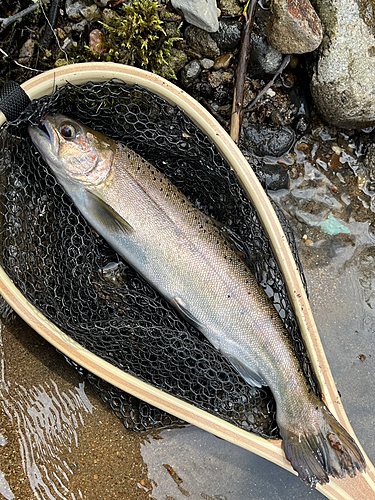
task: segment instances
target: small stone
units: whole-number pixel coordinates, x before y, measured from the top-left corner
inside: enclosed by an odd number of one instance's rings
[[[243,22],[239,19],[228,18],[224,18],[219,21],[219,28],[217,32],[211,34],[212,39],[217,43],[217,45],[222,52],[231,52],[235,50],[239,44],[241,37],[242,28]]]
[[[249,70],[252,76],[260,78],[266,75],[275,74],[281,65],[283,57],[279,51],[269,45],[263,31],[262,31],[255,26],[254,29],[251,40],[251,49],[249,63]]]
[[[218,0],[218,7],[221,11],[222,16],[225,16],[234,17],[242,15],[243,11],[243,6],[239,5],[239,3],[235,0]]]
[[[313,246],[314,244],[312,240],[308,239],[305,240],[305,245],[309,247]]]
[[[83,16],[81,13],[81,10],[86,7],[86,3],[84,1],[80,0],[75,1],[73,0],[66,0],[65,9],[66,14],[69,19],[77,22],[82,20]]]
[[[307,143],[301,142],[297,144],[296,149],[299,151],[307,151],[309,149],[309,145]]]
[[[316,49],[320,44],[323,37],[322,26],[319,17],[309,1],[310,0],[273,0],[271,4],[271,14],[269,23],[267,27],[267,36],[269,44],[280,52],[286,54],[300,54],[310,52]]]
[[[18,62],[21,64],[26,64],[30,61],[32,57],[34,52],[34,48],[35,44],[33,39],[29,38],[23,45],[20,50]]]
[[[232,61],[234,56],[230,53],[231,54],[225,54],[220,56],[215,59],[213,67],[214,70],[227,69],[230,65]]]
[[[366,155],[364,159],[364,164],[367,169],[368,175],[371,181],[375,181],[375,144],[371,143],[368,148]]]
[[[105,37],[101,31],[97,29],[95,29],[89,33],[89,46],[91,50],[95,53],[99,55],[103,54],[107,52],[108,48]]]
[[[99,7],[103,8],[107,6],[110,0],[94,0],[94,1]]]
[[[202,67],[202,69],[207,70],[211,69],[213,67],[214,63],[214,61],[212,59],[204,58],[200,60],[200,63]]]
[[[199,61],[195,60],[193,60],[184,66],[184,67],[181,72],[181,84],[185,87],[187,87],[193,83],[198,77],[201,71],[201,67]]]
[[[218,72],[212,72],[207,75],[207,79],[210,84],[212,88],[216,88],[223,83],[223,78],[222,73]]]
[[[293,130],[288,127],[276,127],[272,125],[266,125],[260,126],[255,124],[251,124],[244,129],[244,138],[249,142],[251,147],[256,155],[261,157],[268,156],[279,158],[288,151],[293,144],[295,138]]]
[[[63,39],[66,37],[66,33],[63,29],[59,28],[57,28],[57,34],[58,38]]]
[[[74,31],[80,33],[84,32],[84,31],[89,24],[87,20],[85,19],[84,19],[79,22],[71,25],[72,31]]]
[[[171,2],[173,7],[182,10],[185,20],[189,23],[204,30],[211,32],[217,31],[219,27],[217,8],[215,0],[172,0]]]
[[[192,49],[195,50],[204,57],[209,58],[215,58],[220,55],[220,51],[216,43],[207,32],[197,27],[193,26],[189,26],[185,31],[185,37],[187,42]]]
[[[99,8],[96,4],[93,4],[89,6],[81,9],[81,13],[84,18],[88,21],[90,22],[99,20],[101,17],[101,12]]]
[[[271,164],[269,165],[264,165],[263,169],[265,176],[267,189],[273,191],[277,191],[283,189],[289,189],[289,178],[287,170],[281,165],[277,164]]]

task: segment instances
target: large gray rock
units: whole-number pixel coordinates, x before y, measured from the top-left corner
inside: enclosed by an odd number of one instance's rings
[[[210,32],[216,32],[219,27],[216,0],[171,0],[172,6],[177,9],[181,9],[185,19],[188,23]]]
[[[331,124],[346,128],[364,128],[375,125],[375,38],[373,25],[375,21],[373,11],[361,9],[357,0],[315,0],[314,4],[324,26],[324,38],[319,52],[319,56],[311,82],[311,91],[315,102],[322,116]]]

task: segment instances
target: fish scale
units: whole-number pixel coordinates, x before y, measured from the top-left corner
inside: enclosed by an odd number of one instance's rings
[[[329,475],[343,478],[347,472],[351,476],[365,469],[365,460],[354,441],[310,388],[302,372],[288,334],[276,310],[240,255],[242,250],[236,246],[237,238],[201,211],[152,165],[125,146],[62,115],[46,115],[39,126],[29,126],[29,132],[32,140],[57,178],[82,214],[98,233],[131,265],[163,295],[185,318],[196,326],[216,348],[222,352],[247,382],[255,386],[269,385],[276,402],[277,412],[276,417],[286,456],[303,481],[310,485],[329,482]]]

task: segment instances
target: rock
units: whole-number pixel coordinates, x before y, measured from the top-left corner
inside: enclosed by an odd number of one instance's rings
[[[82,20],[83,16],[82,17],[81,10],[86,7],[87,7],[87,4],[82,0],[76,0],[78,1],[70,0],[66,0],[65,7],[65,11],[67,16],[70,20],[75,21],[77,22]]]
[[[207,70],[211,69],[213,67],[214,63],[214,61],[212,59],[204,58],[200,60],[200,62],[202,69]]]
[[[369,146],[368,150],[364,159],[364,165],[366,166],[370,180],[373,182],[375,181],[375,144],[371,143]]]
[[[18,62],[21,64],[28,64],[32,57],[34,52],[34,48],[35,44],[33,39],[29,38],[23,45],[20,50],[19,55]]]
[[[283,189],[289,189],[289,176],[287,171],[282,165],[278,164],[270,164],[268,165],[264,165],[263,170],[265,177],[266,186],[268,190],[275,191]]]
[[[172,47],[171,52],[171,58],[169,62],[169,65],[176,74],[179,71],[187,64],[188,60],[188,58],[184,51]]]
[[[320,44],[322,40],[322,28],[320,20],[316,12],[308,0],[273,0],[271,3],[271,15],[267,30],[267,35],[269,44],[280,52],[286,54],[291,54],[296,53],[300,54],[310,52],[316,49]]]
[[[94,1],[98,6],[102,8],[107,7],[107,6],[110,1],[111,0],[94,0]]]
[[[220,51],[216,43],[207,32],[197,27],[193,26],[189,26],[185,31],[185,37],[187,42],[192,49],[196,51],[204,57],[214,59],[220,55]]]
[[[234,17],[242,15],[244,7],[241,5],[235,0],[218,0],[218,7],[221,11],[221,15],[224,16]]]
[[[100,30],[96,29],[95,29],[89,33],[89,48],[96,54],[100,55],[105,53],[108,49],[107,44],[105,38],[103,34]]]
[[[83,19],[83,20],[77,23],[74,24],[73,23],[71,27],[72,31],[75,31],[79,33],[83,33],[88,26],[89,24],[87,20],[85,19]]]
[[[251,41],[251,48],[249,64],[249,73],[255,78],[261,78],[267,75],[276,73],[282,62],[283,56],[279,51],[269,45],[267,42],[266,36],[254,30]]]
[[[263,157],[263,156],[280,157],[288,151],[293,144],[295,136],[291,128],[285,127],[280,128],[270,125],[261,125],[250,124],[243,131],[245,142],[247,141],[252,149],[255,155]]]
[[[315,0],[315,5],[324,26],[324,38],[315,67],[311,83],[311,92],[316,105],[325,120],[331,124],[345,128],[355,128],[359,129],[375,125],[375,37],[373,29],[375,21],[373,11],[371,11],[371,22],[365,17],[365,13],[356,0],[332,0],[328,3],[324,0]]]
[[[99,8],[96,4],[93,4],[86,7],[82,8],[80,12],[85,19],[90,22],[99,20],[101,17],[101,12]]]
[[[172,6],[177,9],[181,9],[183,13],[185,20],[189,23],[204,30],[211,32],[215,32],[218,30],[219,26],[216,2],[215,0],[171,0]]]
[[[230,53],[229,54],[225,54],[220,56],[215,59],[213,67],[214,70],[227,69],[230,65],[233,59],[234,55]]]
[[[187,87],[193,83],[198,77],[201,71],[201,67],[199,61],[195,60],[193,60],[184,66],[184,67],[181,72],[181,83],[183,87]]]
[[[242,26],[242,22],[240,19],[224,18],[219,21],[219,30],[215,33],[211,33],[211,37],[216,43],[219,48],[222,52],[231,52],[235,50],[239,44],[241,37]]]

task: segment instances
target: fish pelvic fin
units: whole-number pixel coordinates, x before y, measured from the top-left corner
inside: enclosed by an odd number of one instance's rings
[[[266,381],[264,380],[262,376],[254,371],[249,367],[236,358],[230,355],[225,354],[226,357],[237,371],[242,377],[245,381],[253,387],[257,387],[259,388],[267,385]]]
[[[354,440],[327,409],[320,402],[320,418],[313,423],[301,422],[297,432],[279,427],[283,441],[282,446],[286,456],[302,481],[314,488],[317,483],[324,484],[329,483],[329,476],[336,478],[343,478],[347,474],[351,477],[356,477],[357,471],[362,472],[366,469],[365,459]]]
[[[100,225],[106,228],[106,230],[114,234],[128,235],[134,231],[133,227],[110,206],[101,198],[96,194],[83,188],[81,195],[83,197],[86,210],[96,219],[100,222]]]

